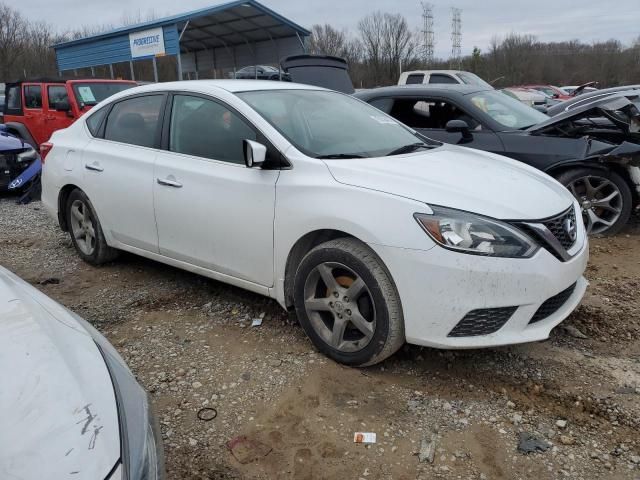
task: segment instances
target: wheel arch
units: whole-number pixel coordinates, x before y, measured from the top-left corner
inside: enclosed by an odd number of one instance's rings
[[[77,190],[83,191],[81,188],[74,184],[67,184],[60,189],[58,196],[58,220],[60,227],[63,231],[67,232],[69,229],[66,216],[66,205],[69,197],[72,191]]]
[[[20,137],[24,141],[29,144],[35,149],[39,152],[39,146],[31,134],[27,127],[23,123],[15,122],[7,122],[4,126],[6,131],[14,135]]]
[[[293,245],[288,254],[285,266],[284,285],[284,301],[287,309],[293,308],[293,296],[295,273],[301,261],[307,253],[317,246],[325,242],[339,238],[353,238],[360,241],[356,236],[340,230],[332,229],[317,229],[306,234],[299,238]]]

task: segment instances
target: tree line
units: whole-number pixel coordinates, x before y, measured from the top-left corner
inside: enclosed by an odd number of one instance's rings
[[[473,72],[498,87],[530,83],[541,83],[559,85],[584,83],[595,80],[602,87],[625,84],[640,83],[640,36],[629,46],[615,40],[587,44],[577,40],[562,42],[542,42],[532,35],[511,33],[503,37],[495,37],[485,51],[474,48],[472,54],[465,56],[454,66],[448,59],[436,59],[429,65],[425,64],[420,33],[411,29],[405,17],[399,14],[377,11],[364,16],[353,30],[340,30],[328,25],[314,25],[308,44],[309,53],[338,56],[347,59],[355,86],[361,88],[396,84],[401,71],[417,69],[441,69],[456,68]],[[50,46],[60,42],[83,37],[111,29],[115,25],[105,25],[64,32],[56,32],[49,23],[29,21],[13,7],[0,2],[0,82],[23,78],[57,75],[55,53]],[[144,19],[141,14],[123,16],[120,24],[129,25],[158,17],[154,12],[149,12]],[[97,74],[106,75],[102,68]]]

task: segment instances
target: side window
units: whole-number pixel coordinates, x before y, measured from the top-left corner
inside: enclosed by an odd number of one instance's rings
[[[91,112],[91,115],[87,118],[86,123],[89,130],[94,137],[98,136],[98,134],[101,125],[107,113],[108,107],[104,107],[95,112]]]
[[[432,84],[455,84],[460,83],[452,77],[452,76],[444,74],[431,74],[429,79],[429,83]]]
[[[134,145],[153,148],[155,144],[164,97],[163,95],[151,95],[147,96],[137,97],[116,103],[109,114],[106,125],[104,139]]]
[[[6,110],[14,110],[19,111],[22,107],[22,103],[20,86],[16,85],[9,88],[8,92],[8,96],[6,102]]]
[[[257,139],[256,131],[235,113],[220,103],[199,97],[183,95],[176,95],[173,99],[169,139],[169,151],[211,159],[240,164],[244,164],[243,139],[253,140]]]
[[[412,84],[422,84],[424,79],[424,74],[409,74],[407,78],[406,83],[407,85]]]
[[[27,85],[24,87],[25,103],[25,108],[36,109],[42,108],[42,89],[40,85]]]
[[[49,109],[55,109],[58,102],[64,101],[68,101],[68,96],[66,88],[64,85],[53,85],[47,87],[47,93]]]
[[[480,124],[458,107],[448,102],[436,99],[397,99],[394,104],[390,114],[395,118],[412,128],[421,129],[444,129],[449,121],[454,119],[466,121],[471,129],[480,130]]]

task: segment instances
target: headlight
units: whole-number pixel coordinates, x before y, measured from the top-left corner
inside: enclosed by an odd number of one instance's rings
[[[124,361],[107,339],[85,320],[72,313],[73,317],[79,320],[93,338],[103,356],[111,377],[116,396],[120,428],[122,469],[125,474],[123,478],[130,480],[158,480],[164,478],[163,457],[161,439],[155,418],[149,408],[147,394],[138,383]]]
[[[414,217],[426,232],[436,243],[445,248],[460,252],[479,255],[499,257],[518,258],[530,258],[540,246],[525,234],[512,225],[479,215],[457,210],[439,207],[432,207],[433,214],[416,213]]]
[[[38,158],[38,154],[36,150],[29,146],[27,150],[24,151],[17,154],[17,161],[18,163],[22,163],[34,161]]]

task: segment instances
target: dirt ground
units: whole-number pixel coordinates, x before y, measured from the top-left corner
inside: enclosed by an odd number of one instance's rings
[[[113,342],[149,393],[161,423],[169,479],[428,479],[432,478],[507,479],[640,479],[640,223],[637,216],[625,232],[612,239],[592,239],[588,294],[577,311],[544,342],[504,348],[452,352],[408,346],[379,366],[365,369],[344,368],[316,353],[298,325],[291,324],[275,302],[227,285],[124,253],[115,263],[97,269],[78,260],[68,237],[47,217],[38,202],[19,207],[10,199],[0,199],[0,263],[94,324]],[[520,433],[532,434],[550,446],[545,452],[524,454],[517,451]],[[368,446],[353,444],[356,431],[377,433],[377,443]],[[429,446],[436,447],[432,463],[423,455]],[[255,318],[263,318],[262,326],[250,326]],[[233,439],[233,454],[226,445]]]

